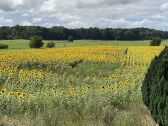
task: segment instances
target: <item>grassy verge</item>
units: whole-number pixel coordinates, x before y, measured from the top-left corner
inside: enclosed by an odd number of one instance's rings
[[[56,48],[72,47],[87,46],[147,46],[149,45],[149,41],[108,41],[92,40],[77,40],[73,42],[73,43],[65,41],[52,41],[56,43]],[[8,45],[9,45],[9,49],[29,49],[29,40],[0,40],[0,43],[4,43]],[[50,42],[48,41],[43,41],[45,42],[44,47],[45,47],[47,42]]]

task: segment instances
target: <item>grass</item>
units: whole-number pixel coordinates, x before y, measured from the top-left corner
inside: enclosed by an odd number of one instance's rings
[[[53,41],[54,42],[56,46],[55,48],[60,48],[71,47],[88,46],[148,46],[150,45],[150,41],[149,40],[139,41],[111,41],[95,40],[75,40],[74,42],[62,41]],[[29,40],[0,40],[0,45],[1,43],[9,45],[9,49],[30,49],[29,46]],[[168,41],[166,40],[165,39],[162,43],[162,45],[168,45]],[[44,48],[46,47],[46,43],[51,41],[52,40],[44,40]]]
[[[27,40],[0,40],[0,44],[1,43],[9,45],[9,49],[25,49],[29,48],[28,43],[29,45],[29,41]]]
[[[146,108],[146,107],[140,105],[136,105],[137,108],[128,108],[128,110],[118,111],[115,110],[115,108],[112,108],[108,107],[104,109],[107,109],[103,111],[99,111],[97,112],[103,114],[98,116],[100,117],[96,117],[95,113],[93,113],[91,114],[93,115],[88,118],[84,117],[82,120],[77,114],[78,113],[69,112],[64,110],[60,111],[57,111],[55,110],[49,113],[44,114],[46,115],[41,115],[35,118],[29,118],[26,116],[3,117],[1,117],[0,121],[0,125],[3,126],[157,126],[152,120],[148,111]],[[101,119],[101,121],[96,121],[96,118]],[[77,121],[76,121],[71,118],[78,119]]]
[[[164,45],[168,46],[168,40],[164,40],[163,42],[162,40],[162,45]]]
[[[145,40],[147,41],[109,41],[93,40],[77,40],[73,42],[61,41],[52,41],[56,43],[56,48],[72,47],[87,46],[149,46],[149,41]],[[9,45],[9,49],[29,49],[29,40],[0,40],[0,43],[3,43]],[[44,47],[45,47],[47,42],[49,42],[49,39],[48,41],[44,41]]]

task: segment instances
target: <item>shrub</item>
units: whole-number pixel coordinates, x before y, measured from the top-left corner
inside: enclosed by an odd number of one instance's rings
[[[145,104],[148,108],[150,111],[153,118],[159,125],[160,126],[168,126],[168,47],[166,47],[161,53],[160,55],[153,60],[148,70],[142,85],[142,97]]]
[[[74,41],[72,36],[69,36],[68,40],[69,42],[73,42]]]
[[[42,37],[38,36],[34,36],[29,39],[31,40],[29,44],[30,48],[41,48],[42,47],[44,43],[42,41]]]
[[[0,44],[0,49],[8,49],[8,45],[4,44]]]
[[[55,47],[55,43],[53,42],[48,42],[46,46],[47,48],[51,48]]]
[[[159,38],[153,38],[150,43],[150,46],[159,46],[160,45],[162,40]]]

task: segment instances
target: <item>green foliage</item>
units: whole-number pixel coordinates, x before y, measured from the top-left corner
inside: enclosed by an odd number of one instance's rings
[[[168,126],[168,48],[166,47],[161,53],[160,55],[153,60],[150,66],[143,82],[142,88],[143,100],[145,104],[149,109],[154,120],[161,126]]]
[[[42,41],[42,37],[38,36],[33,36],[30,38],[31,40],[29,44],[30,48],[41,48],[42,47],[44,43]]]
[[[94,27],[88,28],[82,28],[70,29],[60,26],[56,26],[49,28],[42,27],[36,26],[22,26],[16,25],[18,26],[8,27],[0,27],[0,39],[4,40],[5,38],[6,40],[13,39],[29,39],[29,37],[36,35],[42,36],[44,40],[67,40],[67,38],[72,34],[75,40],[79,39],[98,40],[149,40],[157,36],[163,39],[168,39],[168,35],[167,37],[168,32],[166,31],[160,31],[152,29],[145,28],[141,28],[123,29],[119,29],[121,28],[116,29],[110,28],[106,28],[102,29]]]
[[[47,48],[51,48],[55,47],[55,43],[53,42],[48,42],[46,46]]]
[[[159,38],[153,38],[150,43],[150,46],[159,46],[160,45],[162,40]]]
[[[68,40],[69,42],[73,42],[74,41],[72,36],[69,36]]]
[[[0,49],[8,49],[8,45],[4,44],[0,44]]]

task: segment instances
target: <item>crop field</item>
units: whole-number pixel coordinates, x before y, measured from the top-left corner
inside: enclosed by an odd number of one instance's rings
[[[119,47],[115,46],[98,46],[94,47],[90,46],[84,47],[77,47],[46,49],[42,49],[6,51],[0,51],[0,109],[0,118],[2,125],[18,125],[25,126],[29,125],[36,126],[65,126],[142,126],[155,126],[155,125],[151,118],[149,113],[144,106],[141,99],[141,85],[147,69],[152,59],[164,49],[164,46],[153,47],[147,46],[123,46]]]
[[[55,48],[62,48],[73,47],[90,46],[148,46],[150,45],[150,41],[148,40],[140,41],[142,40],[132,41],[111,41],[95,40],[75,40],[74,42],[62,41],[46,40],[45,39],[43,48],[46,48],[46,44],[47,42],[51,42],[51,41],[55,43]],[[9,49],[13,50],[16,49],[14,50],[26,49],[30,49],[29,44],[30,40],[0,40],[0,44],[5,44],[9,45]],[[165,41],[162,41],[162,45],[168,45],[168,41],[167,40],[163,40]]]
[[[150,41],[149,40],[143,41],[110,41],[94,40],[76,40],[73,42],[64,41],[60,41],[56,40],[58,41],[53,41],[55,43],[55,47],[58,48],[74,47],[89,46],[149,46]],[[1,43],[9,45],[9,49],[29,49],[29,42],[31,41],[27,40],[0,40],[0,45]],[[47,42],[51,42],[52,40],[45,40],[44,43],[44,47],[42,48],[45,48]],[[164,41],[164,45],[165,44],[168,42]]]

